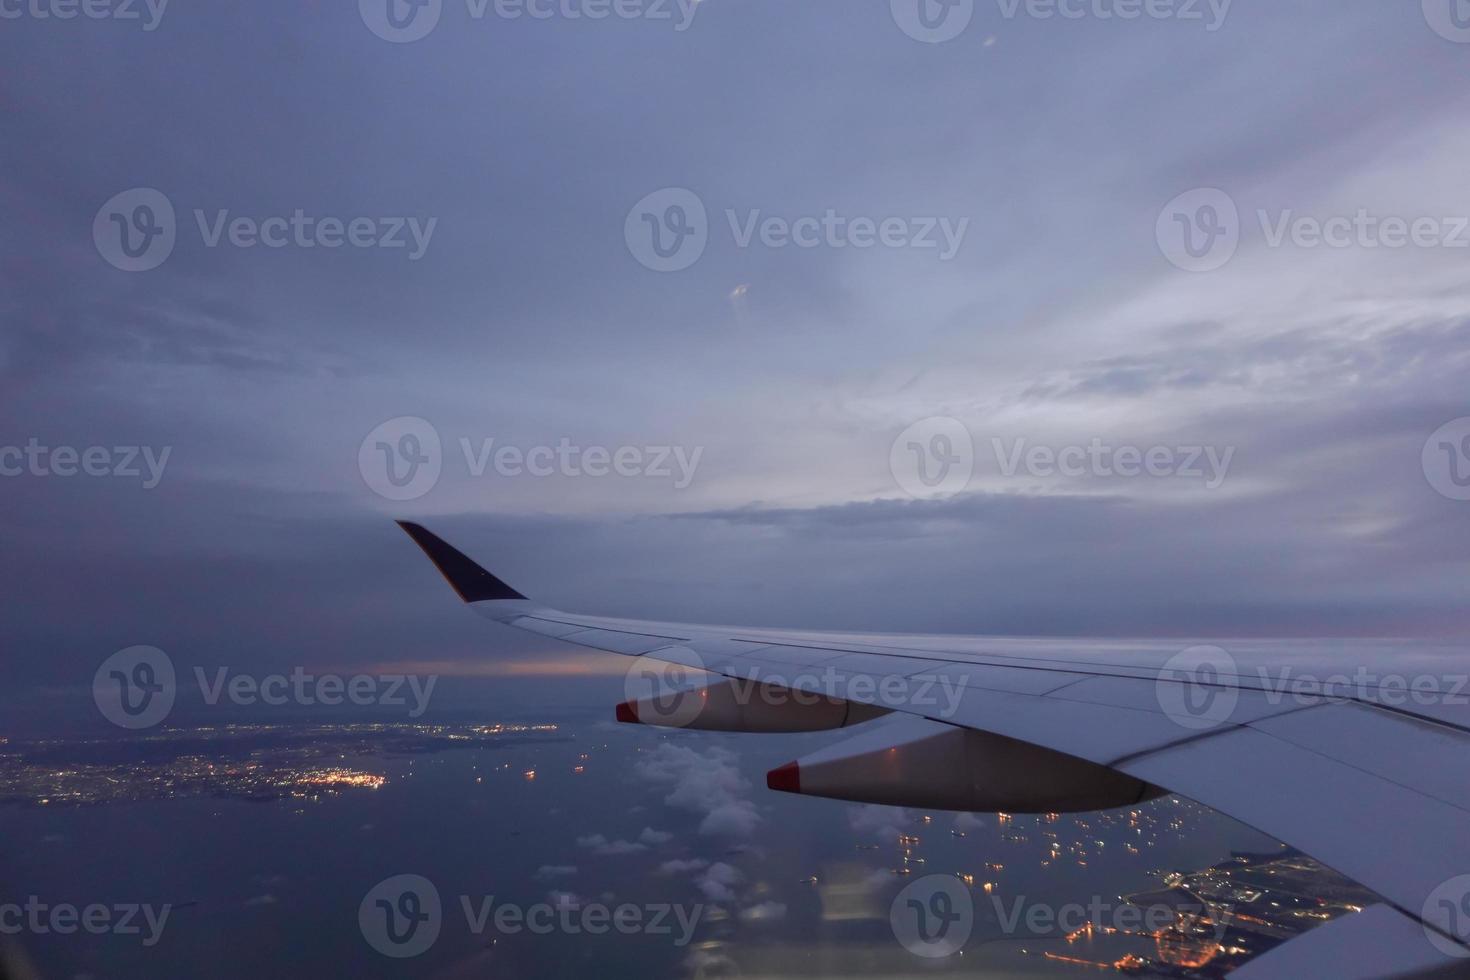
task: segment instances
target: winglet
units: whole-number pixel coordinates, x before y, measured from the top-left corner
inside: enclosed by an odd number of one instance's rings
[[[490,573],[464,554],[419,524],[405,521],[396,522],[421,548],[464,602],[469,603],[494,600],[522,600],[527,598]]]

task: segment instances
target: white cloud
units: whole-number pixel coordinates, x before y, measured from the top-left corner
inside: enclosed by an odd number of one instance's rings
[[[768,922],[784,919],[787,913],[787,908],[785,904],[773,901],[767,901],[741,910],[740,917],[743,921],[752,922]]]
[[[866,804],[851,807],[848,811],[848,818],[851,829],[860,836],[878,838],[886,838],[897,837],[914,819],[905,808]]]
[[[700,870],[708,866],[709,862],[704,859],[696,858],[694,859],[674,859],[663,862],[657,869],[657,873],[666,875],[683,873]]]
[[[973,813],[960,813],[956,815],[953,823],[954,829],[965,832],[983,829],[988,825]]]
[[[543,865],[536,872],[535,877],[539,879],[546,879],[571,876],[577,874],[578,870],[577,866],[567,865]]]
[[[590,850],[595,854],[602,856],[614,856],[638,853],[648,850],[646,844],[621,840],[615,840],[611,841],[602,834],[579,836],[576,840],[577,846]]]
[[[743,874],[733,866],[720,862],[712,865],[693,880],[696,886],[708,900],[715,902],[731,902],[735,900],[734,888],[744,879]]]
[[[739,772],[737,755],[724,749],[713,746],[701,752],[691,748],[662,743],[635,765],[635,773],[648,781],[672,787],[664,801],[667,805],[705,815],[699,828],[700,834],[736,838],[750,837],[762,820],[753,802],[746,797],[752,786]]]
[[[894,872],[890,869],[877,869],[870,872],[863,881],[869,889],[878,889],[885,888],[892,884],[895,877]]]
[[[724,954],[702,949],[692,949],[685,958],[683,965],[691,976],[699,977],[706,976],[718,977],[723,976],[739,976],[738,966],[733,959]]]
[[[746,838],[752,835],[762,819],[757,811],[754,802],[747,800],[732,800],[710,811],[702,822],[699,829],[702,834],[738,838]]]
[[[574,893],[554,890],[548,893],[547,902],[557,909],[568,908],[577,908],[584,904],[584,900]]]

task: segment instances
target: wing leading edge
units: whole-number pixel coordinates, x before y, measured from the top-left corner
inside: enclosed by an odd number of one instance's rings
[[[1268,666],[1337,670],[1463,663],[1458,649],[1412,645],[1298,641],[1245,643],[1231,666],[1204,682],[1218,709],[1204,720],[1174,707],[1200,695],[1200,682],[1175,677],[1168,664],[1179,643],[1111,640],[1049,641],[978,637],[886,636],[717,627],[586,616],[554,610],[529,600],[420,525],[400,522],[465,602],[485,618],[567,643],[704,671],[740,682],[835,699],[1003,737],[1189,797],[1298,848],[1376,892],[1409,931],[1376,919],[1374,933],[1394,943],[1407,975],[1470,974],[1470,918],[1459,901],[1446,900],[1446,887],[1470,868],[1470,716],[1439,703],[1399,711],[1353,696],[1312,699],[1285,696],[1269,682]],[[790,788],[792,769],[784,766],[773,775],[773,788]],[[1269,955],[1253,963],[1260,977],[1271,976]]]

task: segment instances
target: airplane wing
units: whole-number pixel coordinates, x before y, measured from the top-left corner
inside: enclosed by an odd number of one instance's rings
[[[1129,805],[1168,792],[1188,797],[1293,846],[1377,893],[1385,904],[1315,930],[1236,971],[1252,978],[1307,976],[1299,950],[1311,950],[1312,973],[1340,977],[1470,975],[1470,693],[1465,650],[1446,644],[1346,640],[1201,642],[870,635],[690,625],[579,615],[530,601],[420,525],[400,522],[467,604],[493,621],[576,645],[645,659],[652,687],[617,708],[620,720],[730,731],[805,731],[862,726],[851,738],[770,773],[772,789],[869,802],[988,812],[1074,812]],[[682,675],[693,669],[728,679],[691,690]]]

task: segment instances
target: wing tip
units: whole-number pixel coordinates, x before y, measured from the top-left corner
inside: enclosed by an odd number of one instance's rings
[[[527,598],[420,524],[398,519],[397,524],[417,544],[463,601],[467,603],[502,600],[523,600]]]

